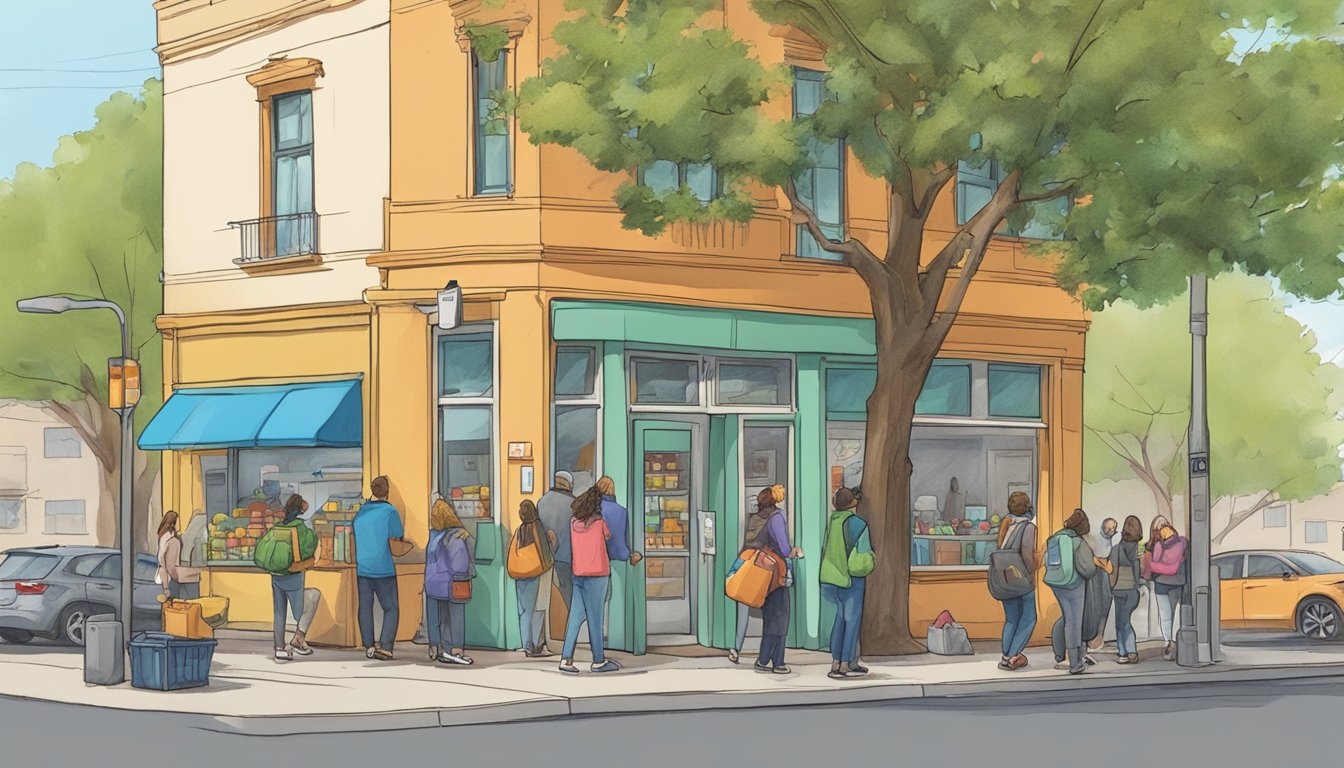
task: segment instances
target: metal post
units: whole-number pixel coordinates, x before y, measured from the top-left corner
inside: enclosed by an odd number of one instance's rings
[[[1188,558],[1189,588],[1187,594],[1191,610],[1182,612],[1183,624],[1177,645],[1178,663],[1184,666],[1200,666],[1214,663],[1213,636],[1214,606],[1218,604],[1210,595],[1210,559],[1211,537],[1210,523],[1209,438],[1207,415],[1206,344],[1208,321],[1207,298],[1207,274],[1193,274],[1190,281],[1190,329],[1192,346],[1191,373],[1191,418],[1188,435],[1190,524]]]
[[[133,439],[133,419],[134,405],[123,402],[123,407],[118,409],[121,437],[119,483],[119,545],[122,561],[120,605],[120,619],[123,629],[123,653],[129,654],[129,644],[133,633],[134,605],[133,601],[134,585],[133,581],[136,550],[134,539],[133,465],[134,448]],[[119,306],[112,304],[111,308],[119,320],[123,361],[131,358],[129,335],[125,316]],[[130,665],[128,657],[123,667],[129,676]]]

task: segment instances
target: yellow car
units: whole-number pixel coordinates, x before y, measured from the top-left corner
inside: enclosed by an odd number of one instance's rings
[[[1315,552],[1296,550],[1248,550],[1224,553],[1214,556],[1210,562],[1220,568],[1221,627],[1232,629],[1294,629],[1310,639],[1329,640],[1339,638],[1344,627],[1344,564]]]

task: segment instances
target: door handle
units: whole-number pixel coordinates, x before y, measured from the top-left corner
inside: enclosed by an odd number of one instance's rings
[[[1248,585],[1244,587],[1245,590],[1260,589],[1264,588],[1267,585]]]
[[[112,585],[102,584],[94,584],[93,586],[98,589],[105,590],[110,590],[114,588]]]

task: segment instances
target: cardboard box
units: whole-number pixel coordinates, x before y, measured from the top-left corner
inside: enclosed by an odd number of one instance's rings
[[[962,546],[961,542],[951,541],[933,541],[933,565],[962,565]]]

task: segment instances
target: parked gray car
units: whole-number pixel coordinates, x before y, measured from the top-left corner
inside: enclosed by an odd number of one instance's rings
[[[7,550],[0,554],[0,639],[10,643],[26,643],[36,636],[59,640],[76,645],[84,645],[84,621],[91,615],[119,613],[121,573],[121,556],[116,549],[102,547],[64,546],[42,546]],[[133,576],[133,631],[156,630],[161,627],[161,604],[157,601],[162,588],[155,584],[156,558],[141,553],[136,560]]]

